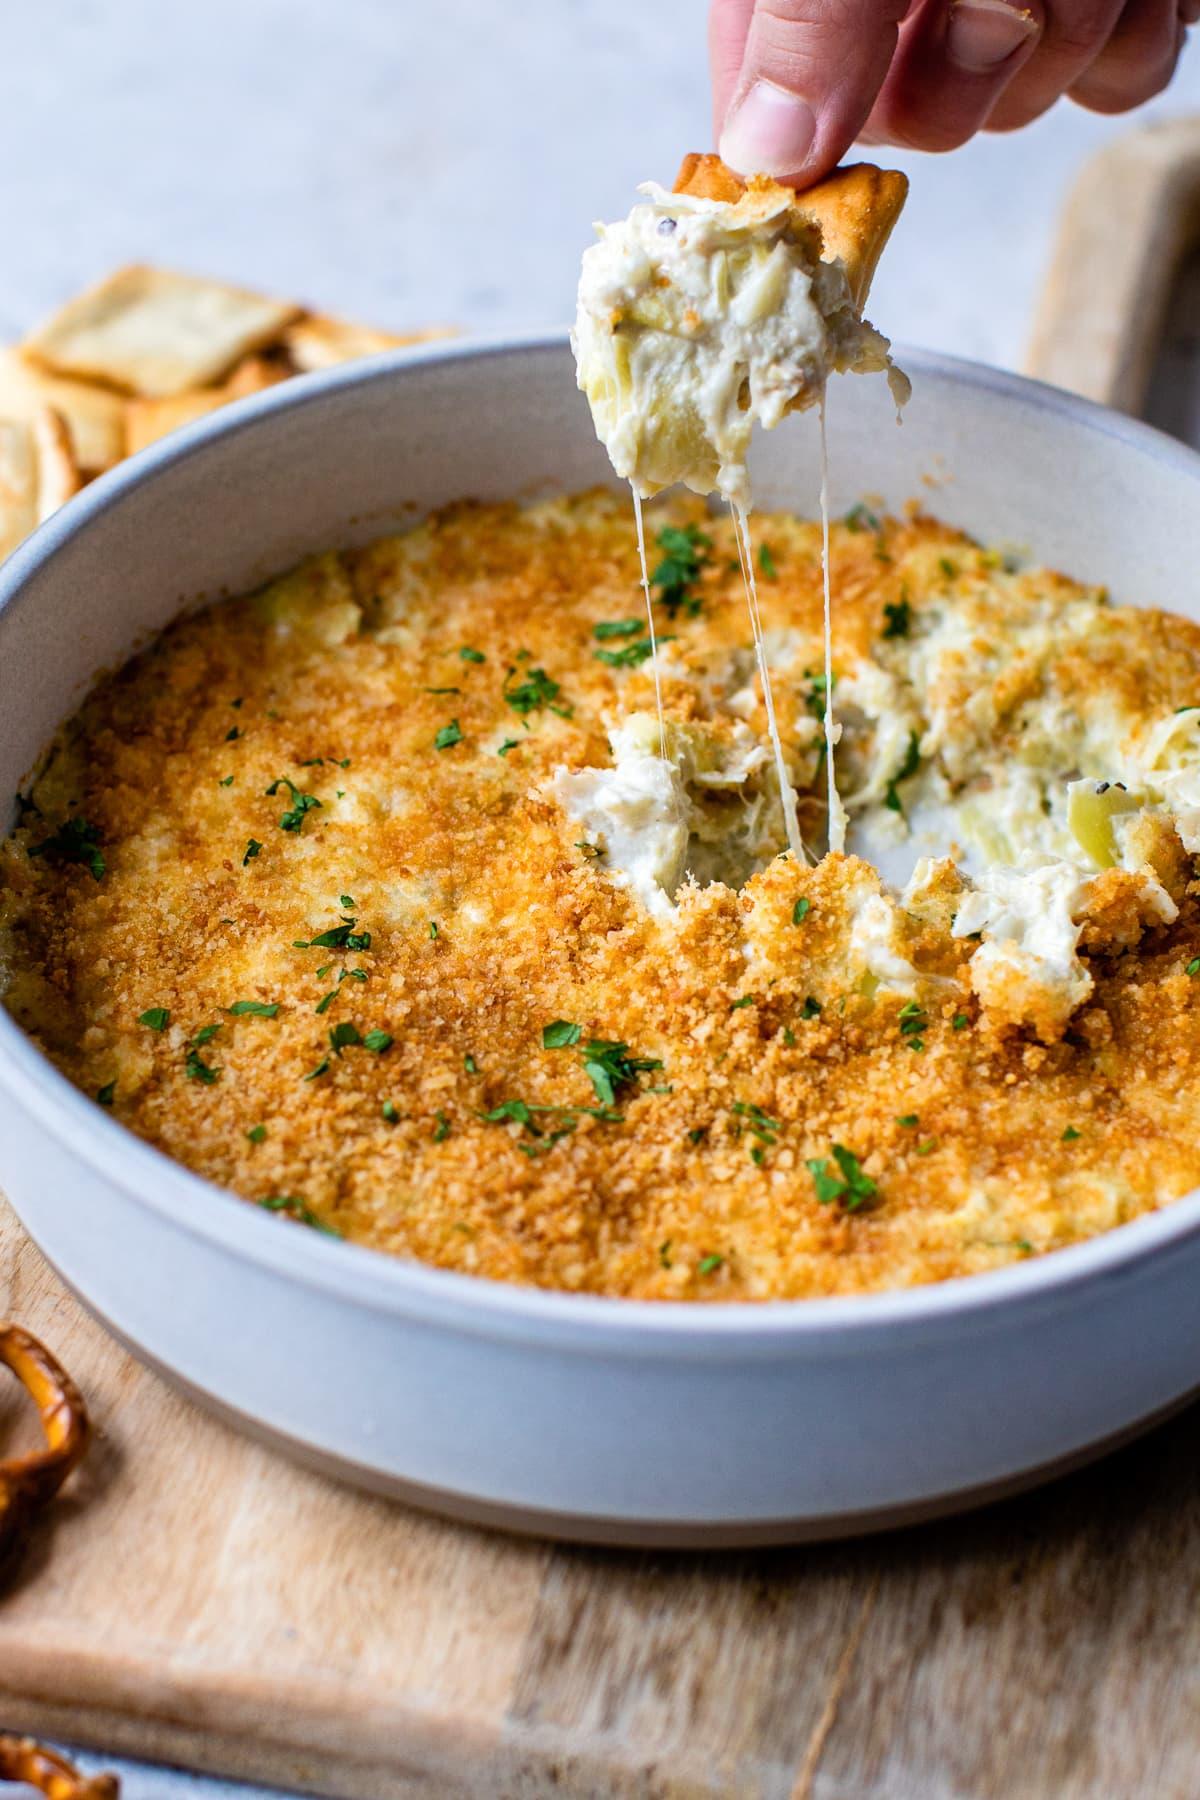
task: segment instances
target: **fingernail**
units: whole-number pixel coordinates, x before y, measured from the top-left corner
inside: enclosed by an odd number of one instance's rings
[[[949,58],[965,70],[976,73],[991,72],[1029,42],[1039,31],[1038,21],[1030,11],[1007,4],[1005,0],[953,0],[947,28],[946,51]]]
[[[778,177],[797,173],[803,167],[815,137],[816,121],[812,108],[801,97],[770,82],[757,79],[727,118],[719,143],[719,155],[728,166],[741,175],[764,174]]]

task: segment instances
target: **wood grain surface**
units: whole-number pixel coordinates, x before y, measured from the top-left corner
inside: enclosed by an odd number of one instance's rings
[[[1107,145],[1086,163],[1063,211],[1050,269],[1041,296],[1025,362],[1027,373],[1128,413],[1142,413],[1174,288],[1188,255],[1200,245],[1200,118],[1185,118],[1135,130]]]
[[[296,1469],[199,1412],[138,1365],[81,1312],[5,1209],[0,1215],[0,1310],[43,1336],[85,1385],[98,1439],[0,1596],[0,1725],[364,1800],[438,1796],[439,1800],[738,1796],[764,1800],[1192,1800],[1200,1787],[1200,1410],[1194,1409],[1117,1456],[1034,1495],[973,1516],[859,1544],[733,1555],[652,1555],[553,1548],[441,1523]],[[0,1402],[15,1407],[16,1383],[0,1387]]]

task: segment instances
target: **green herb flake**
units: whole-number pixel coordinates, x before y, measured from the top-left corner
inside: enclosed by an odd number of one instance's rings
[[[915,1113],[897,1116],[896,1123],[903,1128],[908,1129],[915,1128],[919,1121],[919,1115]]]
[[[930,1138],[920,1143],[915,1146],[915,1154],[922,1157],[929,1155],[937,1148],[938,1142],[937,1138]]]
[[[777,578],[777,569],[772,552],[768,544],[764,542],[759,546],[758,559],[760,569],[764,576],[772,580]]]
[[[962,1013],[957,1013],[952,1019],[951,1024],[953,1031],[957,1031],[967,1028],[970,1023],[969,1015]]]
[[[851,1212],[859,1209],[877,1193],[877,1184],[863,1172],[858,1157],[843,1145],[835,1143],[830,1147],[839,1172],[835,1174],[830,1170],[828,1159],[808,1159],[806,1165],[813,1178],[817,1200],[821,1205],[839,1201],[845,1211]]]
[[[310,1072],[302,1078],[306,1081],[311,1081],[319,1078],[328,1072],[330,1067],[330,1063],[328,1057],[324,1057]]]
[[[752,1005],[755,1003],[756,996],[749,994],[741,997],[730,1003],[730,1011],[743,1009]]]
[[[470,1053],[466,1053],[463,1058],[463,1066],[466,1073],[473,1076],[479,1074],[479,1066],[474,1056]]]
[[[663,1066],[661,1059],[629,1056],[629,1046],[624,1042],[604,1040],[590,1040],[582,1048],[584,1067],[597,1098],[604,1107],[613,1106],[617,1091],[633,1081],[637,1073],[657,1070]]]
[[[252,1144],[258,1145],[265,1141],[268,1135],[266,1126],[260,1123],[246,1131],[245,1135]]]
[[[454,746],[462,741],[463,735],[458,719],[454,718],[446,725],[440,728],[436,734],[434,744],[435,750],[442,751]]]
[[[723,1266],[724,1258],[721,1254],[711,1253],[701,1259],[697,1267],[697,1275],[704,1277],[714,1273]]]
[[[394,1101],[388,1099],[383,1102],[381,1109],[381,1115],[385,1122],[393,1124],[399,1121],[400,1115]]]
[[[233,774],[221,779],[218,784],[221,788],[229,788],[233,783],[234,777]]]
[[[238,727],[234,725],[225,735],[225,742],[231,742],[237,740],[241,734]]]
[[[363,1047],[375,1054],[382,1055],[392,1046],[394,1039],[391,1034],[381,1029],[373,1029],[365,1034],[362,1040]]]
[[[917,772],[920,762],[919,735],[913,730],[909,736],[908,746],[902,763],[887,784],[884,803],[887,808],[903,816],[904,810],[898,790],[900,783],[907,780]]]
[[[346,1020],[331,1028],[328,1035],[330,1044],[336,1055],[340,1057],[344,1048],[361,1046],[364,1041],[356,1025]]]
[[[911,621],[911,607],[908,599],[903,593],[901,599],[896,603],[885,602],[883,609],[884,621],[882,636],[883,640],[907,639],[910,633]]]
[[[165,1030],[170,1020],[170,1010],[163,1007],[151,1007],[138,1016],[138,1023],[147,1027],[156,1033],[160,1033]]]
[[[498,748],[496,754],[502,757],[506,756],[511,750],[519,747],[519,740],[508,738]]]
[[[673,1267],[671,1256],[672,1240],[667,1239],[658,1247],[658,1259],[661,1267],[668,1270]]]
[[[813,996],[809,995],[804,1002],[800,1016],[807,1021],[820,1016],[822,1010],[820,1002]]]
[[[112,1108],[115,1096],[116,1083],[115,1078],[97,1089],[95,1098],[98,1104],[102,1106]]]
[[[882,521],[865,503],[860,502],[853,506],[845,516],[843,521],[847,529],[854,533],[868,531],[878,534],[882,529]]]
[[[701,598],[692,591],[711,560],[712,540],[693,523],[682,527],[666,526],[656,536],[657,547],[663,552],[663,558],[650,577],[651,586],[661,590],[655,597],[666,609],[672,621],[680,610],[693,619],[701,612]]]
[[[1062,1133],[1062,1142],[1069,1142],[1077,1140],[1082,1136],[1081,1132],[1073,1126],[1069,1125]]]
[[[29,847],[28,856],[32,859],[44,857],[61,864],[77,864],[87,868],[98,883],[106,873],[106,863],[99,846],[103,840],[99,828],[91,824],[84,817],[74,817],[63,823],[52,835]]]
[[[248,842],[242,860],[242,867],[247,866],[250,861],[258,857],[262,850],[263,844],[252,837]]]
[[[186,1052],[184,1069],[185,1077],[207,1086],[215,1085],[221,1071],[205,1063],[201,1057],[197,1048],[193,1044]]]
[[[432,1135],[434,1142],[442,1142],[450,1135],[451,1125],[444,1111],[438,1109],[435,1114],[436,1126]]]
[[[571,1047],[579,1043],[582,1033],[580,1025],[564,1020],[557,1020],[543,1028],[542,1037],[543,1047],[547,1049]]]
[[[305,817],[310,811],[320,808],[322,804],[316,796],[302,792],[288,777],[280,777],[265,790],[265,797],[274,797],[282,787],[287,787],[293,803],[278,819],[279,828],[285,832],[297,834],[302,831]]]
[[[944,577],[949,580],[953,580],[957,578],[958,570],[954,562],[950,559],[942,556],[939,560],[939,568]]]
[[[254,1000],[237,1001],[226,1009],[233,1016],[250,1016],[274,1019],[280,1011],[280,1003],[264,1003]]]
[[[327,1236],[340,1239],[343,1233],[326,1223],[297,1195],[266,1196],[257,1203],[266,1210],[282,1214],[296,1222]]]
[[[429,694],[437,696],[458,695],[463,691],[458,686],[445,686],[443,687],[427,687],[423,690]]]
[[[800,897],[794,904],[792,912],[792,926],[798,926],[803,923],[811,910],[811,900],[807,897]]]
[[[1190,960],[1186,967],[1186,974],[1190,977],[1194,977],[1200,974],[1200,955]]]
[[[503,697],[509,706],[526,720],[532,712],[545,708],[564,718],[571,717],[572,707],[557,704],[561,689],[560,684],[548,675],[544,668],[538,667],[530,670],[523,681],[513,688],[507,684],[517,669],[510,668],[505,678]]]
[[[486,656],[481,652],[469,646],[461,646],[458,652],[460,659],[471,664],[482,664],[486,662]]]
[[[598,640],[638,636],[646,630],[646,621],[642,618],[634,617],[616,621],[603,621],[593,626],[593,636]]]
[[[704,1139],[707,1134],[707,1126],[701,1126],[689,1130],[686,1134],[689,1142],[694,1145],[698,1145]]]
[[[430,919],[429,924],[429,936],[431,940],[437,940],[439,936],[439,928],[436,921]]]
[[[630,643],[618,651],[596,650],[593,657],[611,668],[629,668],[639,666],[651,657],[654,647],[648,636]],[[674,641],[670,636],[658,639],[659,644]]]

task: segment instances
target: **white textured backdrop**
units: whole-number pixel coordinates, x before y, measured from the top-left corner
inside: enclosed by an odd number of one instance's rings
[[[123,260],[145,259],[225,276],[392,327],[438,322],[485,330],[564,323],[572,310],[577,259],[594,218],[626,212],[637,180],[672,177],[682,151],[710,143],[700,0],[292,0],[24,0],[4,6],[0,167],[0,339],[15,337],[62,298]],[[889,335],[1009,365],[1017,364],[1064,187],[1091,148],[1124,125],[1063,107],[1017,138],[984,139],[949,158],[897,157],[915,179],[904,222],[875,284],[871,312]],[[210,1800],[251,1791],[108,1761],[124,1773],[126,1800]],[[1194,44],[1171,93],[1141,116],[1200,108],[1200,52]]]

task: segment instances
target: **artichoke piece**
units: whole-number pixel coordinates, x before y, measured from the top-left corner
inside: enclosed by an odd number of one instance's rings
[[[1075,839],[1091,860],[1100,868],[1113,868],[1119,861],[1112,822],[1119,815],[1141,810],[1147,798],[1142,791],[1127,788],[1123,783],[1084,779],[1070,783],[1068,790],[1068,827]]]

